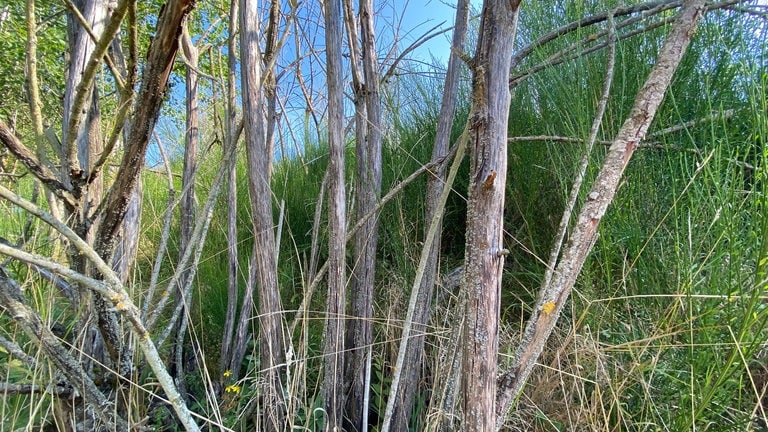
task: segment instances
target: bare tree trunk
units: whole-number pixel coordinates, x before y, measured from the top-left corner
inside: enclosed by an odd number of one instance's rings
[[[242,6],[240,26],[241,30],[241,66],[243,105],[250,199],[253,216],[254,242],[257,253],[255,259],[260,308],[259,321],[259,331],[260,365],[264,379],[262,426],[264,431],[283,431],[285,424],[286,411],[283,393],[283,378],[285,366],[285,330],[282,319],[282,309],[276,272],[274,227],[270,184],[272,155],[266,139],[264,112],[264,93],[261,85],[262,77],[261,51],[259,43],[260,16],[257,1],[245,0]]]
[[[574,285],[584,263],[596,239],[598,225],[615,195],[624,170],[638,144],[643,140],[679,64],[695,31],[697,22],[703,11],[705,2],[701,0],[690,0],[685,2],[659,54],[658,61],[651,71],[645,83],[636,96],[635,103],[628,117],[617,134],[580,212],[569,240],[558,263],[550,284],[541,291],[532,315],[526,327],[521,344],[518,348],[511,368],[499,377],[497,416],[499,424],[502,423],[511,402],[520,392],[541,352]]]
[[[467,296],[462,369],[463,429],[470,432],[492,430],[495,426],[496,375],[498,347],[499,301],[505,250],[503,243],[503,220],[507,162],[507,128],[510,105],[509,75],[520,0],[507,2],[485,1],[483,7],[476,54],[472,62],[472,88],[473,106],[469,121],[471,166],[467,218],[467,240],[463,280],[463,286]]]
[[[79,188],[81,180],[90,176],[94,155],[102,152],[98,91],[92,82],[85,82],[84,77],[88,63],[96,48],[96,43],[88,33],[89,29],[97,37],[102,36],[107,15],[106,3],[94,0],[81,0],[74,3],[85,23],[80,23],[71,10],[68,15],[69,61],[67,66],[62,129],[63,154],[61,178],[66,185]],[[122,336],[115,319],[111,319],[102,299],[91,294],[90,290],[81,287],[78,291],[78,307],[80,311],[77,328],[82,338],[78,345],[87,355],[83,365],[86,372],[91,374],[94,362],[108,365],[119,371],[119,367],[110,362],[119,358],[122,342]],[[80,193],[77,207],[68,211],[66,217],[74,231],[83,239],[93,246],[96,225],[90,230],[91,211],[101,202],[103,191],[103,178],[98,174],[94,183],[85,185],[85,190]],[[71,268],[87,275],[91,274],[86,259],[75,250],[70,248],[68,257]],[[76,111],[86,113],[85,119],[72,128],[71,119]],[[65,408],[55,410],[65,415],[72,411]],[[79,96],[84,101],[80,106],[77,102]],[[93,320],[93,315],[97,315],[99,320]],[[89,26],[88,30],[83,25]]]
[[[141,218],[142,200],[142,182],[139,178],[128,204],[125,217],[120,232],[113,258],[112,266],[126,285],[138,251],[139,237],[139,227]],[[129,6],[128,15],[128,55],[127,60],[123,52],[121,36],[118,34],[112,42],[112,54],[118,69],[125,78],[125,86],[119,100],[120,104],[129,104],[134,95],[134,89],[137,77],[138,37],[136,22],[136,4],[132,2]],[[131,118],[126,118],[122,127],[123,146],[127,145],[131,127]]]
[[[431,316],[431,306],[438,269],[438,262],[440,247],[440,234],[442,230],[441,223],[429,253],[428,261],[419,291],[419,295],[413,317],[413,338],[409,341],[404,364],[409,366],[402,372],[404,381],[398,392],[393,421],[392,430],[397,432],[408,431],[410,415],[413,409],[422,370],[421,366],[424,349],[426,327]],[[462,62],[457,53],[463,52],[469,15],[469,0],[459,0],[457,7],[452,44],[452,51],[450,55],[445,79],[445,83],[432,158],[433,162],[447,156],[456,107],[460,74]],[[426,220],[430,221],[435,217],[446,176],[446,165],[439,165],[433,176],[429,178],[426,205]]]
[[[199,77],[197,71],[199,60],[198,49],[193,43],[189,34],[187,21],[182,29],[181,45],[186,64],[185,100],[186,118],[184,162],[182,176],[182,193],[180,205],[179,244],[179,256],[183,255],[185,250],[189,247],[194,225],[196,208],[195,190],[197,155],[199,137],[198,90]],[[186,398],[186,387],[184,383],[184,364],[183,360],[184,342],[189,312],[191,305],[191,298],[184,297],[184,288],[189,282],[189,272],[183,272],[179,279],[177,303],[184,303],[184,308],[177,328],[172,358],[170,362],[176,369],[171,371],[177,379],[179,390],[182,396]]]
[[[231,346],[236,316],[238,293],[239,267],[238,263],[237,186],[237,158],[235,152],[230,161],[228,181],[229,192],[227,200],[227,230],[228,272],[227,295],[227,307],[220,363],[220,371],[222,375],[230,365],[231,359]],[[225,148],[229,150],[237,146],[238,137],[237,128],[236,98],[237,94],[236,75],[237,59],[235,55],[229,55],[227,59],[228,63],[227,88],[227,108],[225,120]],[[229,23],[228,52],[233,53],[237,52],[237,18],[239,11],[239,0],[232,0],[230,4]]]
[[[361,30],[359,44],[356,20],[351,5],[351,0],[344,0],[345,20],[348,31],[352,55],[353,82],[355,98],[356,146],[356,189],[355,218],[359,220],[377,207],[381,191],[382,164],[381,153],[382,136],[381,127],[381,103],[379,91],[379,77],[373,15],[373,0],[361,0],[358,4]],[[367,353],[371,350],[374,285],[375,281],[378,216],[374,214],[355,235],[351,299],[351,317],[347,321],[345,364],[345,430],[364,431],[364,411],[368,409],[365,402],[369,384],[365,378],[370,375],[367,370]]]
[[[324,403],[326,418],[325,431],[342,431],[344,401],[343,388],[344,366],[344,340],[346,293],[345,239],[346,235],[344,160],[344,124],[342,76],[343,72],[342,67],[341,9],[339,0],[324,1],[327,85],[328,91],[328,134],[330,155],[328,168],[329,176],[328,222],[329,226],[329,257],[327,309],[324,354],[323,383]]]

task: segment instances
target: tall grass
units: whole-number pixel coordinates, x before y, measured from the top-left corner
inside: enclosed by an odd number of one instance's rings
[[[602,224],[599,239],[580,276],[570,305],[506,427],[510,430],[583,430],[587,431],[662,430],[745,430],[761,420],[768,423],[762,403],[768,380],[766,289],[768,262],[768,184],[765,170],[768,154],[763,141],[768,134],[768,74],[754,53],[765,46],[744,18],[726,12],[714,14],[703,24],[650,133],[731,108],[737,114],[653,137],[630,164],[618,194]],[[527,141],[510,144],[505,243],[511,251],[504,274],[500,365],[504,366],[515,347],[541,281],[554,233],[584,147],[579,144]],[[245,375],[237,380],[217,376],[227,292],[226,197],[220,198],[196,277],[191,325],[196,369],[187,377],[192,405],[197,412],[235,430],[249,430],[258,411],[258,344],[251,344],[244,365]],[[424,211],[426,177],[408,186],[381,210],[380,220],[370,412],[373,431],[386,404],[410,287],[425,228]],[[509,136],[549,135],[586,138],[605,71],[600,53],[539,72],[514,90]],[[302,157],[284,158],[275,163],[273,174],[275,221],[284,202],[278,276],[288,323],[307,294],[307,272],[312,243],[312,224],[327,163],[327,148],[323,142],[307,142]],[[397,77],[389,86],[384,152],[383,191],[388,190],[431,159],[441,88],[437,80],[418,75]],[[453,358],[457,355],[462,306],[459,290],[447,282],[438,286],[424,363],[425,378],[416,389],[418,399],[411,430],[433,430],[441,419],[456,426]],[[297,430],[323,430],[319,387],[325,303],[322,287],[309,302],[310,311],[293,331],[286,390],[291,423]],[[615,83],[601,138],[609,141],[625,117],[638,88],[652,64],[665,30],[661,29],[620,43]],[[168,193],[164,177],[148,172],[144,178],[143,224],[138,263],[133,280],[137,297],[145,287],[156,255]],[[442,234],[441,273],[446,275],[463,261],[468,168],[464,166],[447,205]],[[0,404],[1,431],[42,427],[57,403],[49,394],[4,395]],[[577,2],[552,14],[548,5],[530,2],[525,10],[521,40],[529,42],[566,19],[582,15],[603,2]],[[61,306],[56,289],[28,275],[28,268],[14,263],[11,268],[49,324],[71,323],[76,312]],[[244,291],[253,243],[244,159],[240,154],[238,173],[240,288]],[[33,366],[20,361],[0,347],[0,372],[3,382],[49,382],[56,377],[40,355]],[[137,419],[155,413],[146,423],[160,428],[167,420],[159,409],[149,409],[152,377],[138,374],[131,389]],[[201,163],[197,201],[203,202],[221,157],[215,146]],[[12,239],[27,218],[1,203],[0,236]],[[0,335],[36,352],[7,316],[0,316]],[[578,34],[535,52],[523,69],[588,34]],[[160,280],[170,279],[178,259],[178,245],[171,242]],[[591,182],[605,152],[596,147],[586,181]],[[327,253],[327,233],[321,220],[318,248],[321,264]],[[348,143],[348,184],[353,185],[354,143]],[[45,229],[34,224],[36,249],[46,248]],[[468,107],[464,103],[457,117],[454,140],[466,121]],[[30,194],[31,183],[19,182],[18,189]]]

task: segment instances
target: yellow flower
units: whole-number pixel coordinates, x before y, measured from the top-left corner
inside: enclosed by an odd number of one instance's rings
[[[223,375],[226,378],[230,376],[232,375],[230,374],[232,374],[230,370],[226,370]]]
[[[225,388],[225,392],[228,393],[239,393],[241,389],[242,388],[238,385],[230,385]]]

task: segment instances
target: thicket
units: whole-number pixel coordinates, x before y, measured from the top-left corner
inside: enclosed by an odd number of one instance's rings
[[[733,9],[708,13],[645,140],[627,169],[617,196],[602,223],[596,245],[584,267],[568,308],[506,426],[510,430],[743,430],[768,421],[762,402],[768,381],[766,289],[768,278],[768,183],[765,179],[768,159],[768,70],[766,66],[765,15],[754,17]],[[605,72],[605,58],[600,50],[536,72],[515,86],[511,109],[505,243],[508,250],[503,283],[501,367],[512,355],[536,298],[554,236],[589,133]],[[318,264],[327,252],[324,213],[318,211],[328,155],[326,144],[306,136],[299,152],[285,155],[274,163],[272,187],[276,231],[280,232],[278,272],[286,323],[293,324],[287,393],[290,417],[297,430],[322,430],[320,378],[325,299],[322,288],[310,294],[314,219],[319,213]],[[186,384],[192,410],[229,428],[247,431],[258,408],[257,343],[250,346],[243,367],[244,377],[236,381],[217,376],[227,298],[226,196],[216,206],[194,283]],[[369,418],[373,431],[384,413],[409,294],[427,223],[424,217],[427,173],[406,187],[381,209],[375,308],[372,385]],[[440,273],[444,276],[435,298],[424,363],[425,378],[419,386],[410,430],[424,430],[438,423],[426,415],[447,396],[461,320],[460,293],[451,276],[463,261],[468,166],[463,166],[449,200],[443,225]],[[389,83],[386,105],[388,129],[384,131],[383,186],[385,193],[429,161],[439,109],[440,79],[412,63],[409,72]],[[622,123],[663,42],[665,26],[619,42],[613,90],[599,139],[610,141]],[[132,279],[133,293],[140,303],[155,264],[169,198],[167,179],[157,169],[144,171],[143,208],[139,255]],[[0,404],[1,430],[44,427],[55,404],[51,394],[6,392]],[[24,265],[8,260],[2,266],[12,270],[49,326],[66,338],[67,313],[51,284],[39,281]],[[6,239],[22,238],[39,252],[49,248],[49,232],[45,226],[2,200],[0,235]],[[551,14],[549,6],[530,1],[521,17],[520,47],[528,44],[566,19],[596,11],[564,7],[561,14]],[[248,285],[249,257],[253,247],[244,154],[238,154],[240,290]],[[34,369],[0,347],[0,371],[5,390],[18,383],[52,382],[56,374],[42,362]],[[534,51],[516,74],[547,61],[575,43],[594,40],[592,33],[578,32]],[[197,196],[203,203],[223,155],[217,144],[200,158]],[[159,280],[169,280],[178,259],[177,229],[174,224]],[[36,352],[6,314],[0,316],[0,336]],[[131,391],[135,401],[151,400],[154,379],[144,371]],[[162,409],[136,403],[136,408],[152,415],[146,426],[175,428]],[[594,177],[607,148],[599,143],[591,154],[587,182]],[[20,194],[32,195],[29,177],[2,179]],[[462,133],[469,108],[467,102],[459,107],[452,142]],[[348,185],[354,176],[354,144],[348,143]],[[180,155],[172,154],[172,170],[180,171]],[[451,410],[439,413],[447,419],[459,415]],[[212,119],[217,108],[210,106],[205,114]],[[297,314],[306,300],[309,312]]]

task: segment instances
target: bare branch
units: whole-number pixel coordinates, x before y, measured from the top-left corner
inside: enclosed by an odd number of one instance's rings
[[[65,186],[50,169],[40,163],[31,151],[13,134],[8,126],[0,119],[0,140],[11,153],[21,162],[52,192],[67,205],[70,209],[75,207],[77,202],[76,198]]]
[[[128,430],[128,425],[126,421],[115,414],[111,403],[95,385],[82,368],[80,364],[72,357],[64,346],[42,321],[38,313],[33,310],[27,305],[19,286],[0,269],[0,305],[25,331],[29,337],[38,343],[45,354],[56,366],[57,370],[65,376],[70,384],[77,388],[87,404],[93,407],[95,414],[109,426],[115,425],[121,430]],[[4,253],[1,248],[6,247],[0,244],[0,253]]]
[[[634,105],[628,117],[620,129],[604,161],[603,166],[595,181],[579,214],[568,243],[556,268],[550,286],[540,293],[513,361],[512,367],[498,378],[497,406],[496,413],[498,421],[502,422],[512,400],[519,394],[543,349],[546,342],[553,329],[585,261],[595,242],[598,226],[608,207],[614,198],[623,173],[639,142],[644,138],[670,84],[673,76],[695,32],[696,25],[705,8],[705,0],[690,0],[685,2],[645,83],[637,94]]]

